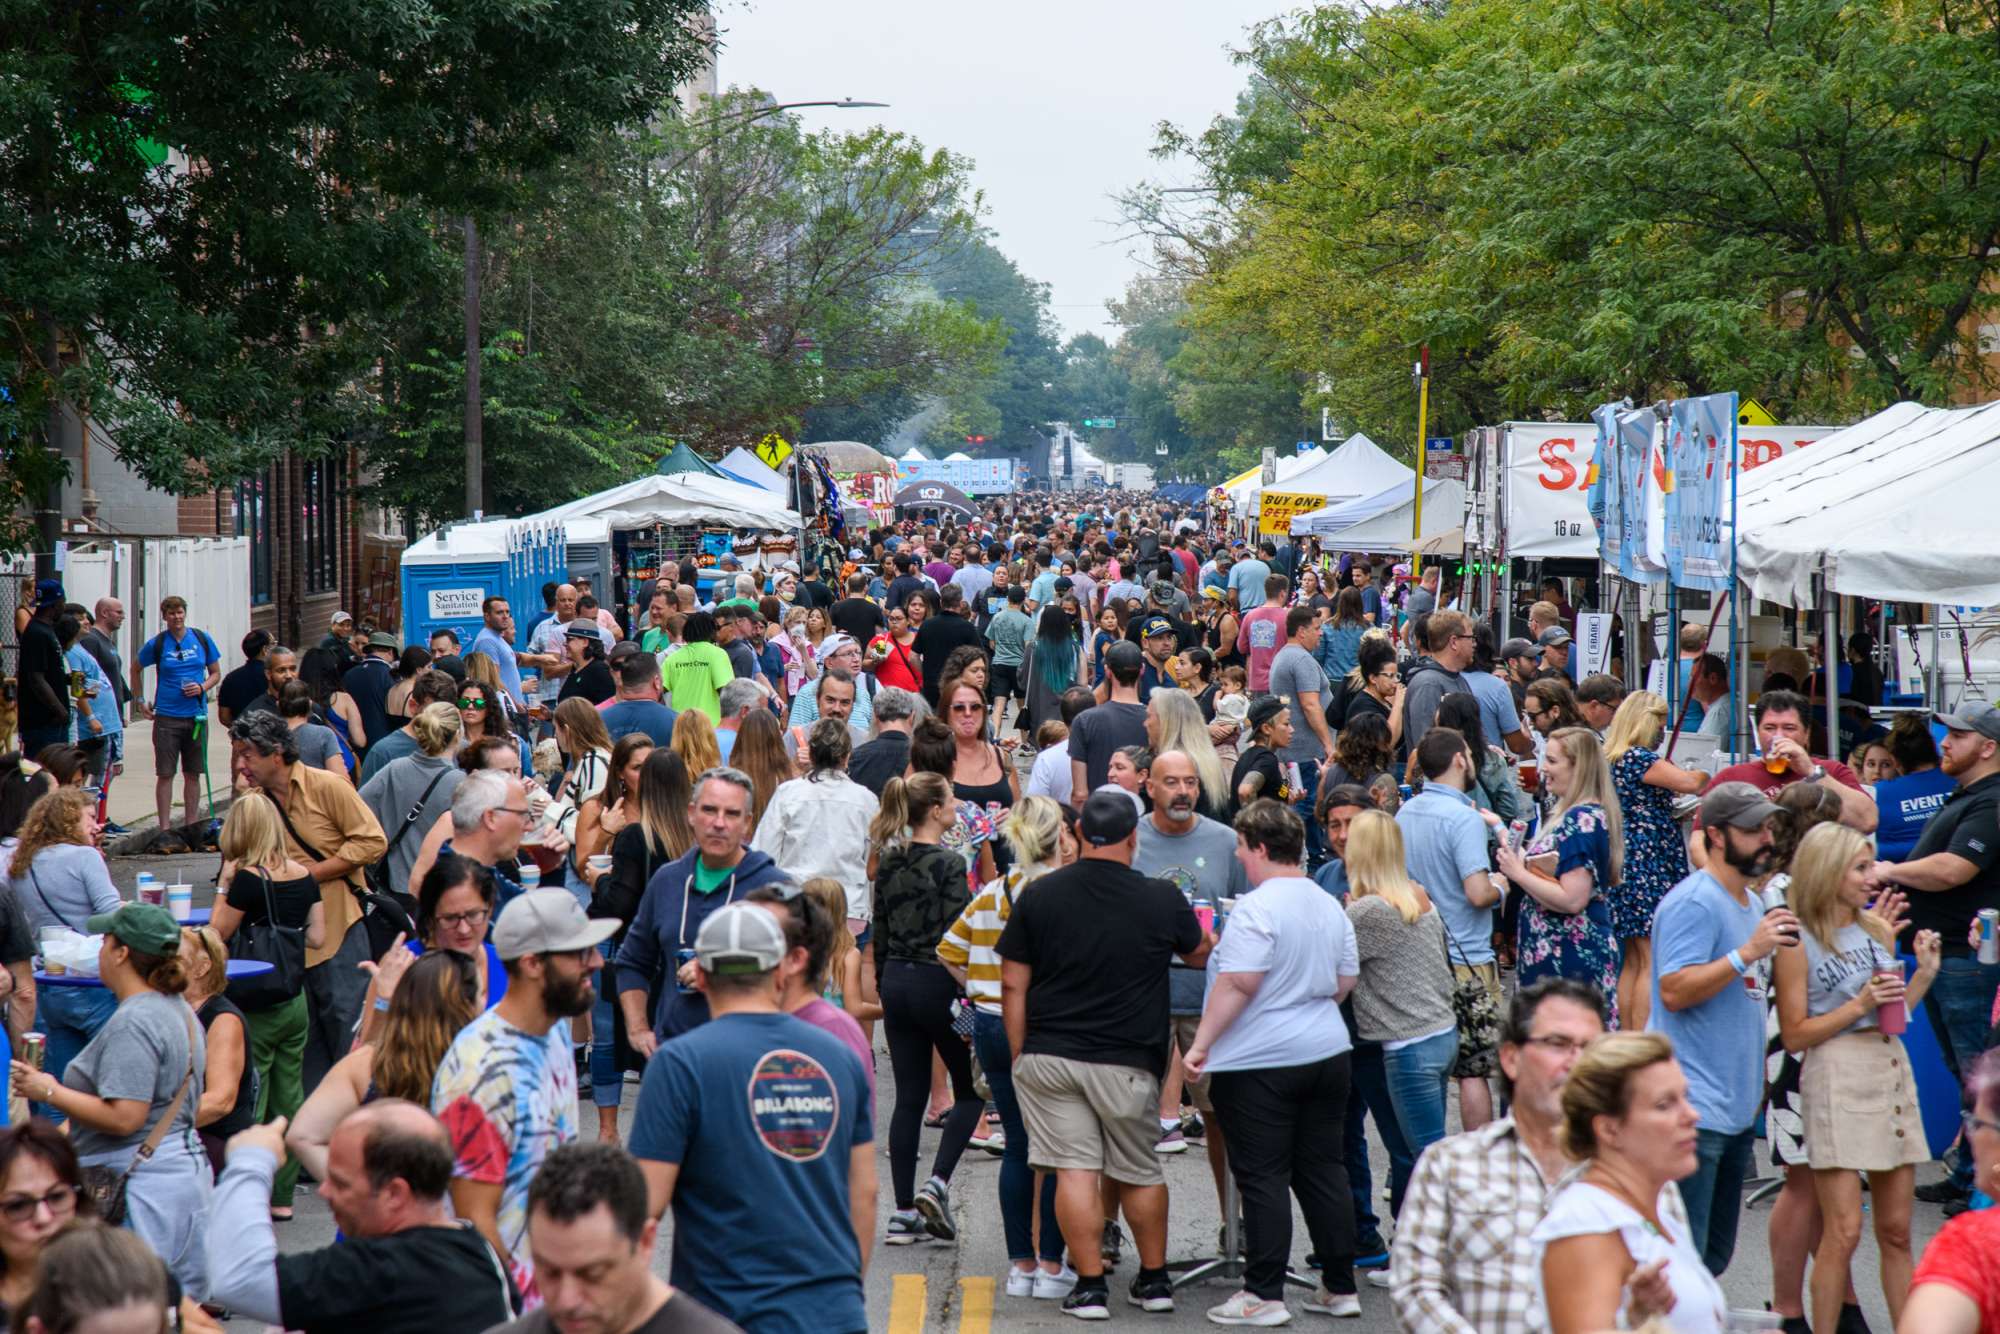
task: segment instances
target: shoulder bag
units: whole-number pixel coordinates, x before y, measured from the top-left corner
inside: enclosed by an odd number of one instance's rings
[[[243,1010],[267,1010],[288,1002],[302,993],[304,986],[306,942],[303,928],[283,925],[277,918],[273,882],[266,871],[255,871],[262,883],[268,919],[256,923],[244,918],[229,944],[230,958],[272,964],[270,972],[227,980],[224,995]]]
[[[82,1190],[94,1203],[96,1216],[110,1226],[121,1226],[126,1220],[128,1183],[134,1172],[154,1155],[177,1116],[188,1093],[194,1071],[196,1045],[194,1020],[191,1009],[187,1015],[189,1043],[189,1066],[176,1093],[128,1165],[122,1170],[106,1165],[86,1165],[81,1168]]]
[[[349,887],[361,910],[361,924],[367,933],[370,959],[379,961],[394,945],[399,934],[412,941],[420,939],[414,920],[416,902],[413,896],[392,890],[375,891],[371,889],[354,890]],[[288,833],[301,849],[316,860],[327,860],[326,855],[302,837],[292,824],[283,806],[273,802]]]
[[[434,775],[407,813],[394,834],[389,837],[383,857],[363,869],[364,879],[370,891],[377,894],[397,892],[389,879],[389,856],[412,829],[434,790],[450,770],[448,766]]]
[[[1462,1060],[1496,1062],[1500,1035],[1500,1015],[1498,1005],[1473,967],[1461,955],[1455,958],[1451,930],[1440,914],[1445,957],[1452,982],[1451,1002],[1458,1031]],[[1459,977],[1452,965],[1467,969],[1471,976]]]

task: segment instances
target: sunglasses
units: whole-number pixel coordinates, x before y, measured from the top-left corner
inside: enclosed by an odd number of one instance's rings
[[[983,703],[955,703],[950,706],[950,711],[955,714],[962,713],[968,714],[984,712],[986,707]]]
[[[469,711],[474,710],[482,710],[488,707],[488,701],[482,698],[466,698],[462,697],[457,700],[457,707],[461,710]]]

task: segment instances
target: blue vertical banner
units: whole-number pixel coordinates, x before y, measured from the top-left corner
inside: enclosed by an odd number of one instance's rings
[[[1656,582],[1665,572],[1648,568],[1641,559],[1645,548],[1646,514],[1644,491],[1645,474],[1652,459],[1657,416],[1651,407],[1642,407],[1618,413],[1615,447],[1610,453],[1616,464],[1615,472],[1606,479],[1607,497],[1615,490],[1617,525],[1611,527],[1612,505],[1607,503],[1607,537],[1616,536],[1614,571],[1629,582]]]
[[[1731,473],[1736,464],[1738,395],[1732,392],[1676,401],[1671,407],[1664,491],[1668,571],[1673,582],[1682,588],[1718,591],[1730,589],[1734,520],[1731,510]]]
[[[1612,558],[1605,544],[1606,529],[1616,527],[1611,512],[1613,490],[1607,486],[1607,471],[1615,469],[1614,453],[1617,434],[1616,423],[1618,413],[1627,403],[1604,403],[1592,411],[1591,418],[1596,428],[1594,443],[1586,475],[1586,505],[1597,533],[1601,559],[1611,562]]]

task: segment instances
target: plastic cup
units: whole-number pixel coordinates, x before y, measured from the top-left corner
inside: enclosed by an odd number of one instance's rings
[[[1877,1006],[1877,1025],[1880,1032],[1886,1035],[1902,1035],[1907,1029],[1907,1015],[1906,1002],[1902,998]],[[1876,969],[1876,977],[1890,977],[1902,982],[1904,976],[1900,965]]]
[[[1194,907],[1194,912],[1201,928],[1204,933],[1212,932],[1214,925],[1214,907],[1205,904]]]
[[[586,859],[586,863],[589,868],[600,873],[608,873],[612,867],[613,861],[613,855],[606,853],[592,855]]]
[[[166,888],[166,906],[176,921],[187,922],[192,915],[192,887],[187,884],[176,884]]]
[[[1775,776],[1782,775],[1789,770],[1789,762],[1781,757],[1767,754],[1763,759],[1763,766],[1768,773]]]

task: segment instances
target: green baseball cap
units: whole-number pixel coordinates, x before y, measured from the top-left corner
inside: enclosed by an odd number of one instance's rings
[[[94,934],[108,934],[134,950],[153,956],[163,956],[177,952],[181,941],[180,924],[166,908],[157,905],[133,902],[124,904],[114,912],[91,916],[86,923],[87,930]]]

